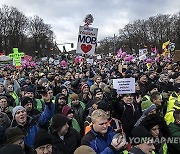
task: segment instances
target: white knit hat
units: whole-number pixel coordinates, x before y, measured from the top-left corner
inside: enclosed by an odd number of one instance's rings
[[[26,112],[26,109],[22,106],[17,106],[13,108],[12,113],[13,119],[15,115],[18,110],[25,110]]]

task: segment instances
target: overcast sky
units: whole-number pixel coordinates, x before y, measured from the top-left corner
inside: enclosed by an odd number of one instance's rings
[[[146,19],[151,16],[159,14],[172,14],[176,13],[180,11],[180,0],[0,0],[0,7],[4,4],[15,7],[21,12],[23,12],[27,17],[31,16],[36,15],[42,18],[46,24],[50,24],[56,36],[57,43],[61,43],[70,42],[76,43],[77,41],[78,30],[80,25],[83,25],[83,20],[87,14],[92,14],[94,18],[94,22],[92,26],[98,28],[98,40],[102,39],[109,36],[113,36],[114,34],[118,35],[118,30],[123,27],[130,22],[139,19]],[[70,48],[70,46],[67,45],[67,48]]]

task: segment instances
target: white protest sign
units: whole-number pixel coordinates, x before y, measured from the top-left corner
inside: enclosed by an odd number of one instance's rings
[[[117,90],[117,94],[126,94],[135,93],[135,78],[124,78],[120,79],[113,79],[113,88]]]
[[[95,49],[97,42],[97,35],[98,29],[96,28],[81,26],[80,25],[78,38],[77,49],[77,53],[92,55],[94,55]]]
[[[54,65],[59,65],[60,63],[60,61],[58,60],[54,60]]]
[[[145,60],[147,58],[146,54],[142,54],[144,55],[139,56],[139,60]]]
[[[97,58],[98,60],[102,59],[100,54],[99,56],[98,54]]]
[[[41,60],[43,61],[47,61],[47,57],[42,57]]]
[[[52,64],[54,61],[54,59],[50,57],[49,59],[49,63]]]
[[[93,59],[88,59],[90,58],[86,59],[87,63],[92,64],[93,64]]]
[[[143,49],[139,49],[139,56],[141,56],[145,54],[147,54],[147,49],[145,48]]]

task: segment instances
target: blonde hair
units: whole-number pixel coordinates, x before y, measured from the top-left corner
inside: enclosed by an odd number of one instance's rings
[[[104,110],[100,109],[97,109],[93,111],[91,115],[91,119],[93,123],[97,118],[102,117],[107,118],[108,120],[107,114]]]

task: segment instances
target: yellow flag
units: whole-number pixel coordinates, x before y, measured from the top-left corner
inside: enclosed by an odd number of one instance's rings
[[[165,49],[167,45],[171,44],[170,43],[170,39],[169,41],[163,43],[162,48],[163,49]]]

